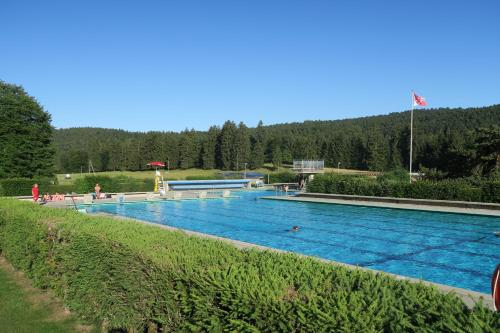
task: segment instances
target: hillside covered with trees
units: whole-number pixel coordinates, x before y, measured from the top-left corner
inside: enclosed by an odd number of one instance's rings
[[[327,166],[336,166],[339,161],[342,167],[382,171],[408,167],[409,160],[409,124],[410,112],[406,111],[387,115],[331,121],[313,121],[265,126],[261,122],[256,128],[248,128],[245,124],[228,121],[221,127],[213,126],[206,132],[191,130],[179,132],[130,132],[116,129],[86,128],[57,129],[54,134],[54,143],[56,150],[56,167],[61,172],[78,172],[86,169],[90,159],[96,171],[117,170],[144,170],[148,161],[156,160],[169,162],[171,168],[218,168],[228,170],[243,169],[245,162],[251,168],[256,168],[269,161],[277,166],[287,163],[291,163],[292,159],[324,159]],[[486,136],[486,140],[498,140],[498,125],[500,121],[500,104],[486,107],[470,108],[416,110],[414,114],[414,164],[416,168],[437,169],[450,175],[465,176],[460,171],[462,159],[470,155],[481,136]],[[490,141],[487,145],[493,159],[498,158],[499,146]]]

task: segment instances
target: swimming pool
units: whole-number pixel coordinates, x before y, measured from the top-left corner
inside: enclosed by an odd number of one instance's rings
[[[265,191],[243,191],[232,193],[240,197],[225,199],[148,202],[94,205],[86,209],[91,213],[105,212],[175,227],[257,244],[407,276],[489,294],[491,275],[500,258],[500,238],[496,238],[492,232],[500,229],[500,218],[476,215],[454,214],[333,204],[293,202],[259,199],[275,193]],[[301,226],[299,232],[289,232],[293,225]]]

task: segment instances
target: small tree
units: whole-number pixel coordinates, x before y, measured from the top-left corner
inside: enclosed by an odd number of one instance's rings
[[[52,134],[51,117],[39,104],[35,99],[27,94],[22,87],[0,81],[0,178],[15,177],[51,176],[53,172],[54,158],[54,151],[51,145]]]
[[[492,126],[489,128],[484,128],[477,130],[476,137],[473,147],[476,153],[476,157],[474,163],[479,172],[483,175],[486,175],[498,172],[500,169],[500,126]]]

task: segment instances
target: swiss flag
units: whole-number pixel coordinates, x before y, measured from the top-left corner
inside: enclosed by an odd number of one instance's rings
[[[423,97],[419,96],[415,93],[413,93],[413,105],[416,106],[427,106],[427,103]]]

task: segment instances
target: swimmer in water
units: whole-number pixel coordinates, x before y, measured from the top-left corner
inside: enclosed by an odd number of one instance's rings
[[[298,226],[293,226],[291,230],[289,231],[296,232],[300,230],[300,227]]]
[[[495,237],[499,237],[500,239],[500,231],[495,231],[494,233]]]

